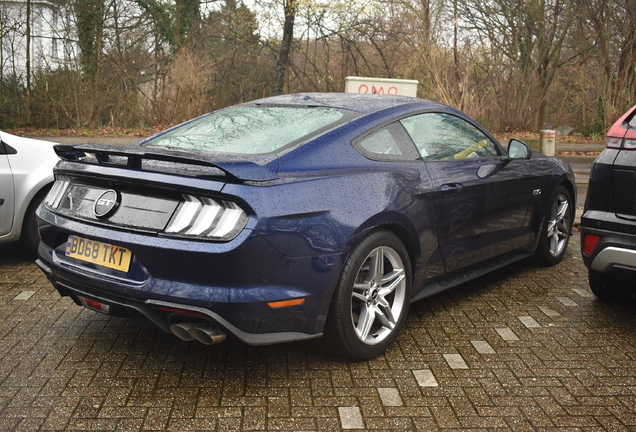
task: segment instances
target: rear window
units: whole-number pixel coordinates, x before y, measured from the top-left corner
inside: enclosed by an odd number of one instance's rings
[[[255,106],[235,106],[203,116],[149,141],[145,145],[168,147],[190,150],[219,152],[234,154],[263,154],[272,152],[291,144],[308,138],[345,121],[352,113],[329,108],[323,108]]]

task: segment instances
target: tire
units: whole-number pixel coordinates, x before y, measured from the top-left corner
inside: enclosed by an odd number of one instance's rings
[[[331,302],[328,318],[325,328],[323,341],[326,348],[335,353],[354,360],[366,360],[374,358],[384,353],[397,337],[406,319],[411,297],[411,286],[412,276],[409,255],[399,238],[392,233],[384,230],[379,230],[368,234],[351,253],[347,259]]]
[[[560,262],[563,258],[567,249],[572,230],[574,211],[573,201],[569,191],[563,186],[559,186],[551,196],[540,234],[540,238],[536,253],[536,258],[540,264],[551,266]]]
[[[590,288],[596,297],[602,300],[614,302],[622,302],[631,300],[636,293],[636,283],[630,281],[617,279],[605,274],[589,269],[588,272],[588,277]]]
[[[51,186],[47,186],[38,192],[30,203],[24,216],[21,236],[21,240],[23,247],[28,254],[35,257],[37,253],[40,239],[38,229],[37,221],[35,212],[38,207],[46,196]]]

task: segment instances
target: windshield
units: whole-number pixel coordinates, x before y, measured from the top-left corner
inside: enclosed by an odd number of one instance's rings
[[[330,126],[334,126],[342,120],[345,115],[343,111],[327,108],[253,106],[235,106],[214,112],[194,120],[149,141],[145,145],[168,147],[193,150],[219,152],[235,154],[261,154],[273,152],[294,142],[314,135]]]

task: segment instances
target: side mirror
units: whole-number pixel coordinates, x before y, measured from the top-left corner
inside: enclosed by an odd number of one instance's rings
[[[517,139],[513,138],[508,141],[508,153],[507,158],[508,160],[521,159],[530,159],[531,155],[531,150],[527,144]]]

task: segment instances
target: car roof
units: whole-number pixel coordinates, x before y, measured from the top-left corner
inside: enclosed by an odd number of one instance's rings
[[[308,106],[320,106],[343,109],[354,111],[364,114],[368,114],[386,109],[409,104],[417,104],[422,109],[449,109],[449,107],[443,104],[423,99],[413,97],[396,95],[370,94],[340,93],[299,93],[263,98],[246,103],[246,105],[285,105]]]

